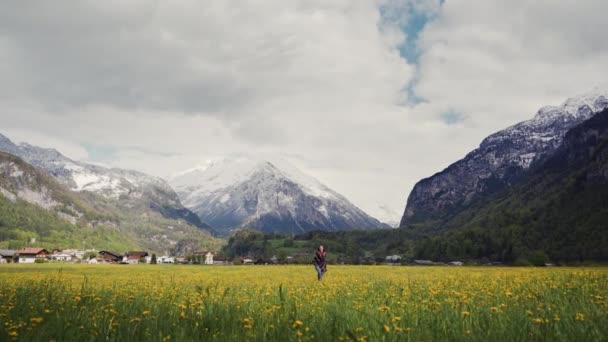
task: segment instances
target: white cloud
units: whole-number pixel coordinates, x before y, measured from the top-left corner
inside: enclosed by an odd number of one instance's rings
[[[165,177],[212,157],[245,154],[280,155],[341,193],[372,214],[385,215],[378,206],[387,203],[389,209],[401,213],[409,190],[417,180],[431,175],[462,156],[493,131],[529,117],[542,105],[559,103],[568,96],[590,88],[608,74],[606,33],[605,4],[601,1],[556,2],[552,1],[447,1],[440,9],[437,0],[327,1],[190,1],[175,2],[117,1],[62,3],[43,1],[21,2],[0,13],[0,96],[2,132],[19,132],[19,139],[46,146],[56,146],[71,157],[140,170]],[[420,66],[408,65],[399,52],[412,10],[434,18],[420,35]],[[427,102],[406,108],[408,83],[415,78],[414,92]],[[95,153],[98,148],[109,153]]]

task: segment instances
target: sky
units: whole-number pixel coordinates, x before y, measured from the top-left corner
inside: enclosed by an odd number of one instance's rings
[[[274,156],[283,158],[342,194],[370,214],[384,220],[398,221],[405,207],[407,196],[417,181],[440,171],[478,146],[485,136],[531,117],[543,105],[557,105],[571,97],[605,84],[608,73],[607,0],[306,0],[190,0],[23,1],[8,0],[0,12],[0,132],[12,139],[57,149],[73,159],[142,171],[165,178],[211,159],[244,156]]]

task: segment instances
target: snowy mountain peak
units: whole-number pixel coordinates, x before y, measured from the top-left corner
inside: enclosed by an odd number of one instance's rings
[[[587,118],[593,113],[600,111],[608,106],[608,89],[596,88],[590,92],[569,98],[559,106],[545,106],[540,109],[532,121],[539,121],[544,122],[566,115],[570,115],[576,118],[582,117]]]
[[[343,197],[313,178],[303,173],[289,163],[281,159],[261,160],[250,158],[239,158],[234,160],[225,159],[208,161],[202,165],[181,173],[170,180],[185,206],[197,213],[202,220],[209,223],[222,233],[227,234],[234,230],[247,227],[276,232],[300,233],[312,230],[330,230],[369,229],[385,227],[378,221],[370,217]]]

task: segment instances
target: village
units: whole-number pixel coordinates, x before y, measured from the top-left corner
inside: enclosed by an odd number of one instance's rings
[[[13,263],[27,264],[53,262],[95,264],[190,264],[213,265],[223,265],[233,263],[226,258],[215,252],[207,251],[199,251],[191,253],[187,256],[183,257],[170,256],[166,255],[158,256],[149,253],[145,251],[131,251],[124,253],[106,250],[85,249],[87,250],[68,249],[62,250],[58,249],[54,249],[50,251],[44,248],[29,247],[18,250],[14,250],[0,249],[0,264]],[[254,263],[253,259],[249,258],[239,259],[240,264]]]
[[[17,250],[0,249],[0,264],[16,263],[23,264],[46,263],[73,263],[94,265],[99,264],[121,264],[125,265],[144,264],[168,264],[221,265],[251,265],[302,264],[309,256],[300,255],[288,256],[282,260],[274,256],[268,259],[262,259],[249,256],[243,256],[232,259],[227,258],[219,253],[210,251],[197,251],[184,256],[175,256],[151,254],[145,251],[131,251],[123,253],[106,250],[84,249],[86,250],[68,249],[63,250],[55,249],[51,251],[44,248],[30,247]],[[456,261],[445,263],[435,262],[428,260],[414,260],[409,263],[403,263],[400,255],[390,255],[384,261],[376,264],[391,265],[396,266],[404,264],[422,266],[463,266],[464,262]],[[500,266],[500,263],[491,263],[483,266]],[[549,264],[545,266],[553,266]]]

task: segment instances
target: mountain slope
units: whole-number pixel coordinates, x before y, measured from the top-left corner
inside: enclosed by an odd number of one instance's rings
[[[146,208],[159,213],[168,220],[182,220],[203,230],[212,232],[211,228],[200,220],[196,215],[182,205],[177,195],[169,185],[162,179],[150,176],[140,172],[120,169],[111,169],[95,165],[74,161],[64,156],[56,150],[37,147],[24,143],[17,146],[7,138],[0,134],[0,150],[18,156],[28,163],[47,172],[73,191],[82,192],[90,192],[102,196],[108,200],[114,201],[126,209],[135,207]]]
[[[153,252],[186,252],[193,249],[219,247],[219,241],[208,234],[182,220],[170,219],[155,211],[140,202],[116,201],[88,191],[77,192],[73,191],[50,175],[26,163],[18,157],[0,151],[0,246],[7,248],[20,248],[29,244],[30,238],[35,238],[38,246],[66,248],[81,247],[83,243],[89,248],[120,250],[143,249]]]
[[[419,245],[418,257],[438,259],[471,258],[487,257],[491,259],[512,262],[522,258],[541,263],[548,259],[554,261],[582,261],[589,260],[608,261],[608,230],[605,225],[608,220],[608,108],[567,132],[557,150],[534,165],[520,183],[507,191],[488,197],[443,223],[444,233]]]
[[[0,245],[5,248],[17,249],[29,244],[32,238],[50,248],[57,247],[80,247],[85,243],[88,247],[98,246],[110,249],[122,250],[139,247],[137,243],[125,238],[116,229],[113,223],[114,216],[98,211],[90,206],[88,202],[78,194],[71,191],[51,177],[30,166],[17,157],[0,151]]]
[[[268,232],[279,232],[296,234],[314,230],[336,231],[341,230],[386,228],[387,226],[366,214],[343,197],[314,179],[303,174],[292,166],[282,161],[268,162],[242,158],[238,160],[229,161],[225,160],[212,162],[204,167],[190,170],[179,175],[170,181],[185,205],[220,232],[226,234],[241,228],[253,228]]]
[[[532,164],[552,153],[561,143],[566,132],[608,106],[608,91],[598,91],[570,99],[558,107],[542,107],[533,119],[523,122],[491,135],[482,141],[480,147],[442,171],[417,183],[408,198],[406,207],[401,223],[401,227],[414,223],[439,221],[447,218],[470,205],[486,195],[508,189],[518,182]]]

